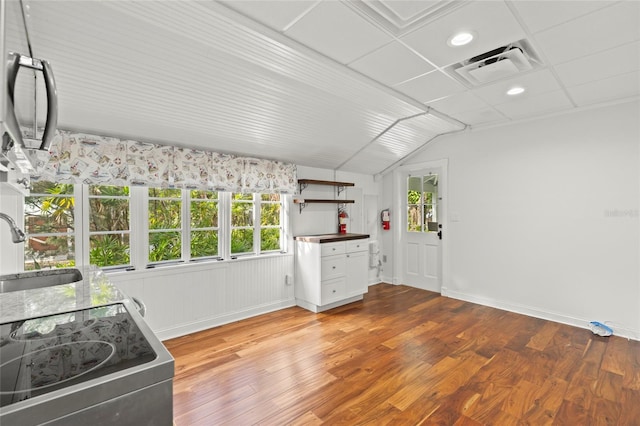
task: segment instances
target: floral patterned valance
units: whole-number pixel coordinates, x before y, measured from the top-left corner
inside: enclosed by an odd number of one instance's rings
[[[79,183],[126,186],[131,185],[206,189],[249,193],[258,192],[296,193],[296,166],[290,163],[230,155],[207,151],[188,149],[101,136],[60,131],[53,142],[48,156],[40,156],[32,180],[47,180],[63,183]]]

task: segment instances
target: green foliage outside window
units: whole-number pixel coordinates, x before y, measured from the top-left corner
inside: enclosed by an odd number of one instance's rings
[[[218,218],[219,212],[218,193],[212,191],[190,190],[190,208],[191,242],[190,253],[192,259],[218,256],[219,252],[218,229]]]
[[[254,225],[253,221],[254,215],[254,209],[253,194],[233,193],[231,196],[231,253],[233,254],[254,252],[254,246],[253,241]]]
[[[33,182],[30,191],[32,195],[25,197],[25,219],[24,228],[28,237],[25,244],[24,269],[29,270],[53,267],[69,267],[75,265],[75,239],[73,234],[75,223],[74,212],[75,202],[73,185],[65,184],[57,184],[45,181]]]
[[[75,265],[75,208],[74,185],[44,182],[33,182],[30,196],[25,197],[25,231],[28,237],[25,247],[25,270],[53,267],[70,267]],[[131,264],[131,235],[129,197],[129,188],[104,185],[87,185],[89,215],[88,220],[89,262],[99,266],[125,266]],[[182,190],[176,189],[149,188],[148,213],[149,238],[148,262],[156,262],[182,259]],[[219,256],[219,193],[212,191],[191,190],[189,194],[190,254],[192,259]],[[256,207],[253,194],[232,193],[230,206],[231,232],[231,254],[256,252],[254,245],[254,211]],[[259,222],[260,251],[281,251],[281,199],[279,194],[260,194],[260,218]]]
[[[149,234],[148,258],[150,262],[155,262],[173,260],[178,260],[182,258],[182,245],[181,238],[182,220],[181,209],[182,203],[181,199],[182,195],[181,190],[175,189],[149,188],[148,214]]]
[[[410,232],[422,232],[422,224],[420,208],[421,200],[421,196],[420,192],[413,190],[409,190],[407,196],[407,230]]]
[[[260,233],[261,251],[281,250],[281,230],[280,223],[281,211],[280,194],[261,194],[261,228]]]
[[[130,219],[129,188],[106,185],[88,185],[89,195],[89,257],[90,263],[101,267],[122,266],[130,265]]]

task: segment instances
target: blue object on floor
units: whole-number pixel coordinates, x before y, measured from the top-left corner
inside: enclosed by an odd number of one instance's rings
[[[589,323],[589,327],[592,332],[597,335],[604,336],[610,336],[613,334],[613,330],[609,327],[606,325],[596,321],[593,321]]]

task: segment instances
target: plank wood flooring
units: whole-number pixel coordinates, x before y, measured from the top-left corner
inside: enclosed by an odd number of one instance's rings
[[[294,307],[174,339],[164,342],[177,361],[174,388],[174,415],[177,426],[206,425],[419,425],[449,425],[464,426],[491,425],[640,425],[640,342],[614,337],[598,337],[587,330],[529,317],[444,297],[438,294],[403,286],[380,284],[371,287],[364,300],[318,314]]]

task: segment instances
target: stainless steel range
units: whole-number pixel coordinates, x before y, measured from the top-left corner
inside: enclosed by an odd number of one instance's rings
[[[119,303],[0,324],[0,421],[1,425],[58,424],[70,425],[129,424],[172,425],[172,393],[173,359],[141,318],[132,302],[125,299]]]

